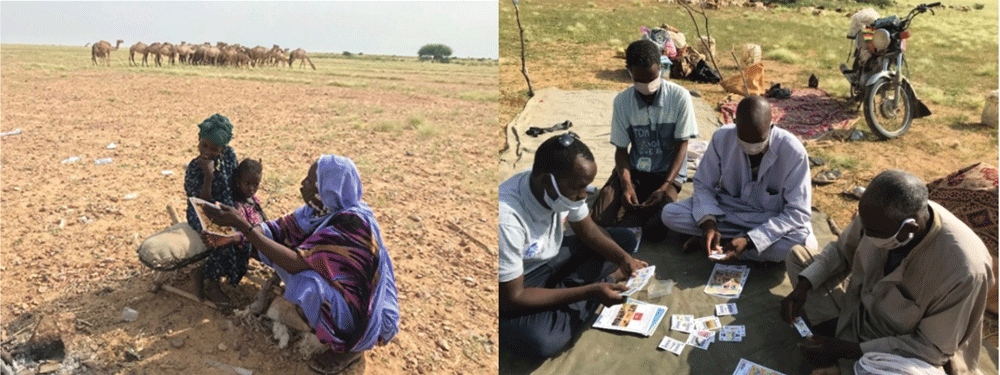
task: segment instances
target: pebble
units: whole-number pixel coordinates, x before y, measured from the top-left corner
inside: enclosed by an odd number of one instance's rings
[[[227,349],[227,345],[226,347],[225,343],[220,343],[218,346],[218,350],[222,352],[225,352]]]
[[[440,348],[446,351],[450,351],[450,347],[447,342],[442,339],[439,339],[436,343]]]
[[[249,356],[249,348],[245,346],[239,352],[240,357],[246,357],[248,354]]]
[[[185,343],[184,339],[180,338],[175,339],[171,340],[171,344],[175,349],[177,348],[181,348]]]

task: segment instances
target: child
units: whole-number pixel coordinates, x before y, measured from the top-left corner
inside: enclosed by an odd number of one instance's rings
[[[262,164],[257,160],[246,158],[238,165],[234,178],[233,200],[234,206],[251,225],[255,225],[268,220],[260,207],[259,201],[255,196],[262,178]],[[230,237],[222,237],[210,234],[203,234],[203,239],[217,247],[229,245],[236,245],[239,262],[245,266],[250,257],[257,258],[250,245],[241,234]]]

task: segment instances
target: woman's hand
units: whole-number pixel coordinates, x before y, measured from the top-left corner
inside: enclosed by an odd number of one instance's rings
[[[203,231],[201,235],[202,242],[206,245],[207,248],[211,249],[237,243],[239,242],[239,236],[231,236],[227,237],[221,236],[207,232]]]
[[[238,210],[231,206],[219,203],[216,204],[219,206],[204,204],[202,204],[203,211],[208,218],[214,223],[221,226],[232,226],[244,234],[251,226],[240,214]]]
[[[210,176],[214,174],[215,160],[200,156],[195,159],[201,168],[203,173],[207,176]]]

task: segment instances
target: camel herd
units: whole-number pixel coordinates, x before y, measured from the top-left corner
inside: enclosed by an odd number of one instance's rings
[[[137,54],[142,55],[141,64],[148,67],[148,57],[152,54],[155,66],[162,66],[162,60],[168,60],[172,66],[176,63],[195,65],[204,65],[227,66],[241,68],[287,65],[292,68],[295,60],[299,60],[302,69],[307,61],[314,71],[316,68],[307,55],[306,51],[300,48],[290,52],[288,48],[282,49],[276,44],[270,50],[258,45],[252,48],[234,44],[219,42],[214,46],[207,42],[202,44],[188,44],[183,41],[177,45],[168,42],[147,44],[138,42],[129,48],[129,65],[140,65],[134,60]],[[92,58],[94,65],[99,65],[98,57],[110,67],[110,52],[118,49],[123,42],[117,39],[117,44],[112,48],[110,43],[102,40],[92,45]]]

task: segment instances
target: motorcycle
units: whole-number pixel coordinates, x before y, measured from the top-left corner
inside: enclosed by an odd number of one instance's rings
[[[854,57],[853,65],[849,70],[845,63],[840,65],[840,70],[851,85],[851,102],[862,102],[866,122],[870,129],[883,140],[896,138],[906,133],[909,129],[913,119],[927,116],[932,113],[916,96],[910,84],[902,72],[902,67],[905,63],[906,40],[912,35],[908,29],[913,18],[917,15],[929,11],[934,15],[933,8],[941,6],[940,1],[929,4],[922,4],[912,9],[906,17],[901,19],[895,15],[881,18],[871,9],[860,12],[852,19],[852,28],[847,37],[852,40],[853,47],[848,58]],[[851,34],[855,28],[860,29]]]

